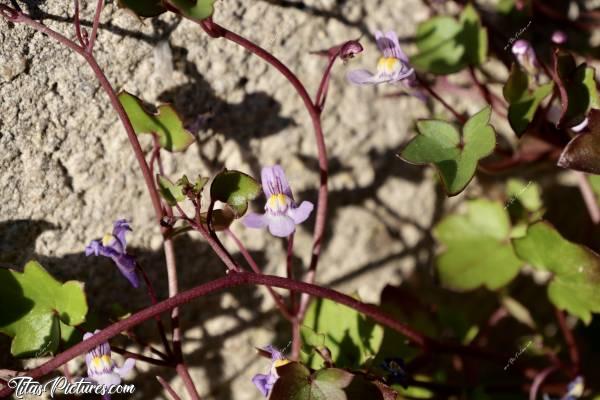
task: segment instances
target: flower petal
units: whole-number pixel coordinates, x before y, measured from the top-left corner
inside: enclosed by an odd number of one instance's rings
[[[398,59],[402,61],[403,63],[408,64],[409,60],[407,56],[403,51],[400,45],[399,40],[397,35],[395,31],[390,31],[385,34],[385,38],[387,38],[391,42],[391,46],[390,50],[393,57]]]
[[[268,227],[271,234],[277,237],[281,237],[285,238],[292,234],[295,230],[295,225],[294,221],[290,217],[283,215],[268,215]]]
[[[275,165],[271,167],[263,167],[261,173],[261,183],[266,196],[268,198],[273,195],[284,194],[293,199],[291,189],[282,167],[279,165]]]
[[[357,85],[361,85],[381,83],[382,81],[379,77],[373,74],[367,70],[361,69],[353,70],[348,72],[346,77],[349,82]]]
[[[272,384],[270,384],[270,375],[261,374],[257,374],[251,379],[254,384],[262,394],[263,396],[267,397],[271,388],[272,388]]]
[[[268,217],[263,214],[252,213],[248,213],[242,221],[245,227],[259,229],[266,227],[268,224]]]
[[[94,240],[86,247],[85,252],[86,256],[94,255],[95,256],[114,257],[119,255],[120,253],[113,248],[109,246],[103,246],[99,240]]]
[[[127,232],[132,230],[128,221],[124,219],[121,219],[114,222],[113,231],[113,236],[119,241],[122,248],[122,252],[126,252],[126,238],[125,236]]]
[[[315,206],[309,201],[304,201],[297,207],[288,209],[287,215],[293,220],[295,224],[300,224],[306,220],[310,215]]]
[[[123,276],[131,283],[134,288],[139,288],[139,279],[136,272],[136,264],[135,260],[132,256],[125,254],[112,257],[113,260],[119,269]]]
[[[115,367],[114,370],[121,378],[123,378],[132,370],[135,365],[135,359],[134,359],[129,358],[124,361],[124,363],[122,367]]]
[[[409,79],[410,76],[414,75],[414,70],[415,69],[411,68],[404,72],[400,71],[399,71],[393,75],[391,79],[389,80],[392,82],[398,82],[407,79]]]

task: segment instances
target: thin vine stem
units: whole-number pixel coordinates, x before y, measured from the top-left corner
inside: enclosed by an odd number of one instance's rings
[[[202,21],[197,21],[207,34],[214,38],[223,38],[237,44],[266,61],[281,73],[295,89],[302,100],[311,118],[315,134],[318,155],[320,174],[320,182],[315,225],[313,235],[313,247],[309,269],[305,280],[310,283],[314,282],[316,269],[318,264],[325,228],[328,200],[328,169],[327,152],[321,122],[319,109],[312,100],[304,85],[292,71],[273,55],[261,47],[245,38],[215,23],[212,19],[208,18]]]
[[[93,71],[101,86],[108,96],[112,107],[117,113],[124,127],[138,163],[151,199],[159,225],[165,213],[162,207],[160,197],[157,190],[148,164],[134,129],[125,110],[119,100],[117,94],[93,55],[93,47],[97,34],[101,12],[104,5],[104,0],[98,0],[91,33],[87,47],[80,46],[63,35],[30,18],[28,15],[4,5],[0,5],[0,14],[5,18],[16,23],[23,23],[47,35],[74,51],[85,59]],[[173,342],[176,356],[178,356],[180,363],[176,366],[176,370],[183,380],[189,393],[194,399],[198,398],[196,389],[182,361],[180,349],[180,340],[176,341],[179,337],[178,318],[172,318],[174,329],[174,338]],[[171,279],[176,275],[176,268],[173,254],[169,257],[171,239],[164,237],[164,245],[167,261],[167,270]],[[163,238],[167,229],[162,228]],[[170,287],[173,282],[169,281]]]
[[[156,376],[157,381],[159,382],[164,389],[170,396],[172,400],[181,400],[181,398],[174,390],[171,386],[166,380],[159,376]]]
[[[105,328],[88,339],[77,344],[34,369],[26,371],[27,375],[35,379],[46,375],[69,361],[117,335],[154,317],[209,294],[238,286],[251,285],[271,286],[309,294],[316,297],[328,299],[349,307],[371,318],[376,322],[405,336],[409,342],[427,351],[436,351],[440,353],[455,353],[483,359],[494,362],[504,363],[506,356],[472,346],[440,342],[415,330],[383,312],[379,307],[361,302],[352,297],[328,288],[276,276],[255,274],[246,272],[231,273],[226,276],[195,287],[164,300],[157,304],[142,310]],[[11,388],[4,388],[0,393],[0,397],[5,396],[11,392]]]
[[[230,237],[236,245],[238,249],[254,273],[261,274],[263,273],[254,259],[247,249],[241,241],[229,227],[225,231],[226,235]],[[282,297],[270,287],[266,286],[275,303],[279,310],[285,318],[291,321],[294,317],[290,313],[283,301]]]

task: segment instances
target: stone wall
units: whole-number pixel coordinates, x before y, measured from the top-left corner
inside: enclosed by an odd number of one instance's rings
[[[130,236],[133,252],[158,283],[160,294],[166,295],[166,279],[160,236],[138,167],[123,129],[88,66],[80,57],[30,28],[0,22],[0,265],[21,268],[28,259],[39,259],[56,277],[85,281],[91,309],[103,321],[114,302],[136,309],[147,304],[143,292],[133,292],[108,261],[83,257],[85,244],[109,230],[114,219],[130,218],[135,230]],[[398,282],[414,266],[427,267],[432,250],[429,226],[440,213],[443,197],[436,191],[432,171],[402,163],[394,154],[413,133],[413,120],[427,115],[426,107],[415,98],[383,96],[397,91],[394,87],[360,88],[349,86],[344,78],[347,68],[374,66],[378,56],[371,34],[376,29],[396,29],[401,37],[413,35],[415,24],[427,17],[420,0],[317,0],[295,1],[219,0],[214,20],[271,50],[294,71],[314,94],[326,61],[310,53],[362,35],[366,52],[348,65],[336,64],[323,123],[330,157],[330,209],[327,238],[317,280],[375,303],[384,285]],[[211,116],[198,133],[198,140],[183,154],[163,157],[168,174],[210,175],[227,166],[258,176],[262,165],[280,162],[287,171],[298,199],[316,201],[318,178],[315,140],[307,112],[289,84],[265,63],[229,42],[211,39],[197,26],[169,15],[142,23],[109,3],[104,12],[95,54],[115,88],[124,88],[151,103],[172,102],[189,123]],[[268,368],[267,363],[255,355],[254,347],[274,343],[283,346],[289,341],[288,326],[278,318],[264,289],[245,288],[203,299],[183,309],[188,361],[204,399],[259,399],[249,377]],[[179,276],[182,290],[223,274],[224,269],[196,234],[177,240]],[[239,224],[232,226],[269,273],[284,274],[285,243],[258,231],[249,231]],[[71,1],[34,1],[22,7],[71,38],[74,34]],[[179,381],[169,372],[141,367],[133,380],[138,386],[137,399],[147,399],[160,390],[154,376],[160,374],[181,390]],[[309,260],[313,217],[296,234],[297,266]],[[83,25],[89,25],[95,1],[87,0],[82,8]],[[69,364],[74,373],[81,373],[78,362]],[[141,140],[146,150],[152,145],[146,136]],[[8,341],[2,337],[0,344],[5,349]]]

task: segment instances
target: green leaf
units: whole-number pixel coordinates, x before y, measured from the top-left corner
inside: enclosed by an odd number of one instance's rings
[[[303,340],[317,345],[315,347],[326,347],[330,350],[332,358],[337,366],[344,367],[359,366],[377,353],[383,339],[383,328],[373,322],[354,310],[329,300],[318,299],[312,302],[307,312],[304,326],[301,332]],[[322,366],[322,359],[313,353],[308,356],[308,365],[314,368]]]
[[[508,206],[517,201],[527,210],[531,212],[535,212],[541,209],[543,205],[541,198],[541,191],[539,185],[530,181],[526,183],[522,180],[514,178],[510,178],[507,183],[507,196],[509,197]]]
[[[305,366],[296,362],[291,362],[277,368],[278,379],[273,388],[269,400],[348,400],[359,399],[382,400],[394,400],[398,397],[396,392],[379,382],[367,380],[364,376],[352,373],[342,369],[334,368],[321,369],[313,373]]]
[[[0,316],[0,332],[12,337],[11,353],[18,357],[38,357],[56,352],[61,336],[61,323],[70,326],[75,326],[83,323],[88,310],[82,282],[70,281],[63,284],[56,280],[37,262],[32,261],[27,263],[22,273],[7,269],[0,269],[0,302],[3,306],[3,311]],[[70,335],[68,329],[62,336],[66,337]]]
[[[214,10],[214,0],[171,0],[171,4],[183,15],[187,17],[197,21],[205,19],[209,17],[213,14]]]
[[[553,77],[559,89],[561,106],[562,110],[558,125],[570,127],[579,124],[586,118],[587,114],[591,108],[598,108],[600,104],[595,78],[595,69],[584,63],[577,66],[575,59],[571,54],[560,51],[554,53],[555,73]]]
[[[533,267],[552,272],[553,276],[548,288],[548,295],[551,301],[559,308],[567,311],[589,324],[592,318],[591,314],[600,312],[600,257],[588,248],[571,242],[562,237],[550,224],[541,221],[531,225],[528,229],[525,237],[513,239],[513,245],[517,255]]]
[[[220,201],[229,205],[234,212],[236,218],[241,217],[246,211],[248,206],[248,202],[254,199],[260,194],[261,186],[250,176],[241,172],[233,170],[224,170],[215,177],[211,185],[210,191],[211,197],[211,201]]]
[[[510,103],[516,102],[520,99],[527,93],[529,86],[529,76],[517,63],[513,63],[508,79],[506,83],[503,88],[503,95],[506,100]]]
[[[156,177],[156,181],[158,186],[159,192],[163,198],[170,206],[174,206],[178,203],[182,201],[186,198],[181,186],[174,184],[167,178],[161,175],[157,174]]]
[[[535,331],[536,325],[528,309],[523,305],[519,302],[513,298],[509,296],[503,296],[501,300],[502,304],[507,311],[511,315],[518,321],[526,325]]]
[[[518,65],[513,64],[508,80],[503,89],[503,94],[505,98],[509,103],[508,115],[509,123],[516,134],[520,137],[527,129],[532,122],[541,103],[553,90],[554,84],[551,82],[538,87],[533,90],[529,90],[530,81],[529,76]]]
[[[456,290],[470,290],[483,286],[493,290],[502,287],[511,281],[518,273],[522,263],[516,256],[509,241],[510,233],[510,222],[508,214],[501,204],[486,200],[475,200],[469,202],[467,212],[463,215],[451,215],[443,219],[434,229],[434,235],[444,248],[443,252],[436,259],[440,279],[444,285]]]
[[[424,120],[417,123],[419,134],[412,140],[408,144],[401,153],[400,157],[407,162],[417,164],[432,164],[436,167],[448,196],[456,195],[464,189],[473,177],[480,159],[490,154],[494,149],[496,142],[494,129],[489,123],[492,109],[488,106],[470,118],[464,126],[461,135],[453,125],[444,121],[434,120]]]
[[[166,12],[166,9],[163,5],[161,0],[118,0],[118,7],[130,10],[138,16],[143,18],[154,17]]]
[[[478,65],[484,62],[487,56],[488,48],[488,41],[487,32],[481,25],[480,17],[471,5],[467,5],[458,20],[447,16],[440,16],[432,18],[419,25],[417,29],[416,42],[419,53],[410,60],[417,69],[443,75],[457,72],[469,65]]]
[[[193,134],[184,128],[182,120],[174,109],[169,105],[163,105],[159,107],[157,113],[153,114],[147,112],[144,108],[141,100],[127,92],[124,91],[119,94],[119,99],[127,114],[137,134],[155,134],[159,137],[160,146],[165,149],[172,152],[179,152],[185,150],[194,140]]]

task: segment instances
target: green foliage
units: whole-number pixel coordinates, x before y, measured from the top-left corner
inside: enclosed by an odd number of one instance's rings
[[[548,295],[551,301],[559,308],[567,311],[589,324],[592,318],[591,314],[600,312],[600,257],[586,247],[572,243],[565,239],[549,224],[545,222],[538,222],[529,227],[526,236],[512,240],[517,255],[535,268],[550,271],[553,275],[548,288]]]
[[[198,21],[205,19],[209,17],[213,14],[214,10],[214,4],[215,0],[171,0],[171,4],[183,15],[191,19]]]
[[[543,207],[541,196],[541,191],[539,185],[530,181],[527,183],[520,179],[512,178],[507,181],[507,195],[511,204],[516,201],[520,203],[528,212],[535,212],[539,210]]]
[[[246,211],[248,206],[248,202],[254,199],[260,194],[261,186],[250,176],[241,172],[232,170],[224,170],[215,177],[210,188],[211,201],[220,201],[229,205],[234,212],[236,218],[241,217]]]
[[[82,282],[70,281],[63,284],[56,280],[38,262],[32,261],[26,264],[23,273],[7,269],[0,269],[0,303],[3,307],[3,311],[0,315],[0,332],[12,337],[11,353],[18,357],[39,357],[56,352],[61,338],[68,340],[73,330],[68,328],[84,322],[88,310]]]
[[[155,17],[167,11],[163,4],[161,0],[118,0],[118,6],[131,11],[138,16],[144,18],[151,17]]]
[[[277,368],[279,378],[275,384],[269,400],[349,400],[358,399],[393,400],[397,399],[397,393],[380,382],[370,381],[363,376],[354,374],[346,370],[335,368],[327,368],[312,372],[302,364],[295,362],[291,362]]]
[[[316,299],[308,309],[304,325],[301,331],[303,341],[313,347],[325,347],[329,349],[333,360],[338,367],[356,367],[361,365],[378,352],[383,339],[383,328],[356,311],[347,307],[325,299]],[[322,359],[309,352],[306,363],[313,368],[319,368],[322,364]]]
[[[532,122],[541,103],[553,90],[554,84],[550,82],[533,89],[529,89],[530,83],[530,79],[526,72],[517,65],[513,64],[510,75],[503,89],[503,95],[509,104],[508,115],[509,122],[513,130],[519,137],[525,132]]]
[[[436,74],[444,75],[457,72],[469,65],[480,65],[486,60],[488,49],[488,38],[487,31],[483,28],[478,14],[472,5],[467,5],[464,9],[458,20],[447,16],[437,16],[422,23],[417,27],[416,42],[419,53],[411,59],[411,63],[418,69]]]
[[[596,108],[600,107],[600,102],[596,85],[595,76],[595,69],[588,66],[584,63],[577,66],[574,58],[571,54],[563,52],[557,52],[555,55],[555,73],[554,78],[559,89],[562,111],[559,124],[566,126],[573,126],[578,124],[583,121],[591,108]]]
[[[157,174],[156,177],[156,181],[158,186],[159,192],[163,198],[170,206],[174,206],[178,203],[186,199],[186,197],[180,185],[174,184],[167,178],[161,175]]]
[[[457,195],[466,187],[474,175],[479,160],[490,154],[494,149],[496,142],[494,129],[489,123],[492,109],[488,106],[473,116],[465,123],[461,135],[453,125],[445,121],[433,120],[424,120],[417,123],[419,134],[412,140],[408,144],[399,156],[405,161],[416,164],[432,164],[436,167],[448,196]]]
[[[463,215],[451,215],[443,219],[434,229],[434,234],[438,241],[444,246],[444,250],[437,258],[437,266],[442,283],[447,287],[457,290],[470,290],[482,286],[492,289],[497,289],[507,284],[517,275],[522,263],[516,256],[509,241],[511,230],[510,222],[508,214],[501,204],[486,200],[475,200],[469,202],[467,212]]]
[[[119,99],[127,114],[137,134],[154,134],[158,136],[161,147],[169,151],[174,152],[184,151],[194,140],[193,134],[184,128],[182,120],[174,109],[169,105],[163,105],[159,107],[157,113],[153,114],[147,112],[144,108],[141,100],[127,92],[124,91],[119,94]]]

